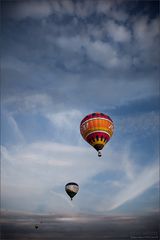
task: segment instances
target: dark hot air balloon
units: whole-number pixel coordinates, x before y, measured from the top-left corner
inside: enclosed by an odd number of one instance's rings
[[[78,184],[73,182],[70,182],[65,185],[65,190],[66,192],[70,197],[72,201],[72,198],[76,195],[79,190],[79,188]]]
[[[35,225],[35,229],[38,229],[38,225]]]
[[[80,131],[82,136],[85,140],[86,141],[98,151],[98,155],[100,158],[101,154],[100,150],[102,150],[106,143],[109,141],[113,134],[114,129],[114,125],[112,120],[108,115],[101,113],[98,112],[87,115],[81,122],[80,125]]]

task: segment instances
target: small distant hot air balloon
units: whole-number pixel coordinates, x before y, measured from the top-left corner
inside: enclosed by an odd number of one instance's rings
[[[100,150],[102,150],[106,143],[109,141],[113,134],[114,129],[114,125],[112,120],[108,115],[101,113],[97,112],[88,115],[81,121],[80,126],[80,131],[82,136],[85,140],[86,141],[98,151],[98,156],[101,157],[101,153]]]
[[[35,229],[38,229],[38,225],[35,225]]]
[[[70,182],[65,185],[65,190],[66,192],[70,197],[72,201],[72,198],[76,195],[79,190],[79,188],[78,184],[73,182]]]

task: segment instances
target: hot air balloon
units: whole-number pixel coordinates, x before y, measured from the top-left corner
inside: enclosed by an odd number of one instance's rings
[[[80,131],[83,138],[92,146],[98,151],[98,156],[101,157],[101,153],[100,150],[102,150],[106,143],[109,141],[113,134],[114,129],[114,125],[112,120],[108,115],[101,113],[98,112],[87,115],[81,122],[80,125]]]
[[[35,229],[38,229],[38,225],[35,225]]]
[[[79,190],[79,188],[78,184],[73,182],[70,182],[65,185],[65,190],[66,192],[70,197],[72,201],[72,198],[76,195]]]

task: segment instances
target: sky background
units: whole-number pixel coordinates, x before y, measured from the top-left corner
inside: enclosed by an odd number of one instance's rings
[[[160,56],[159,45],[159,1],[133,1],[117,0],[108,1],[98,0],[73,1],[67,0],[61,1],[55,0],[35,1],[8,1],[1,2],[2,11],[1,72],[2,84],[1,101],[1,208],[6,211],[19,211],[43,214],[96,214],[101,215],[138,214],[153,213],[158,211],[159,193],[159,89]],[[110,141],[102,151],[102,157],[98,158],[97,153],[80,135],[79,126],[82,119],[91,112],[103,112],[111,117],[115,125],[115,131]],[[78,183],[80,188],[72,203],[64,190],[65,184],[71,181]]]

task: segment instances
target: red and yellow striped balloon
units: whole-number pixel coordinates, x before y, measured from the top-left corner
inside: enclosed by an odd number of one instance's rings
[[[98,156],[101,156],[100,150],[102,150],[105,144],[109,141],[113,134],[114,129],[114,125],[112,119],[108,116],[107,115],[102,113],[97,112],[88,115],[81,121],[80,126],[80,131],[83,138],[92,146],[98,151]]]

